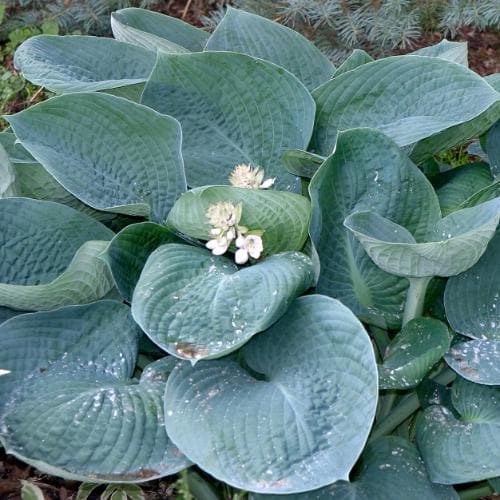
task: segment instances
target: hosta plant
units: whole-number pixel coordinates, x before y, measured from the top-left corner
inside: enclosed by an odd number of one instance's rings
[[[413,54],[373,61],[358,51],[337,69],[302,35],[263,18],[231,9],[212,35],[165,15],[129,8],[112,15],[114,38],[39,36],[26,41],[16,53],[15,63],[26,78],[58,95],[7,118],[11,127],[0,135],[0,440],[6,451],[47,473],[91,483],[134,483],[170,475],[194,466],[197,487],[212,492],[223,483],[248,492],[251,499],[290,495],[294,498],[458,498],[457,487],[469,498],[495,490],[500,474],[500,275],[498,271],[500,202],[498,157],[500,102],[497,78],[483,79],[466,68],[466,45],[446,42]],[[482,159],[453,170],[434,159],[436,153],[481,137],[473,146]]]

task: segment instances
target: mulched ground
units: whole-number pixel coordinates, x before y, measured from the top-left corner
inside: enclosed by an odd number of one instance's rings
[[[6,456],[2,448],[0,450],[0,500],[21,500],[20,491],[21,485],[20,480],[28,480],[35,483],[42,489],[47,500],[74,500],[80,483],[73,481],[67,481],[39,473],[37,470],[18,461],[10,456]],[[493,73],[500,72],[500,37],[498,32],[487,31],[481,32],[468,27],[461,29],[454,41],[467,41],[469,45],[469,66],[475,71],[484,76]],[[164,13],[178,17],[194,25],[201,26],[200,17],[207,14],[209,10],[208,2],[204,0],[190,0],[186,1],[172,0],[166,2],[156,10]],[[147,500],[167,500],[176,498],[172,485],[172,480],[167,479],[152,481],[141,485]],[[441,34],[436,32],[427,34],[417,41],[412,50],[437,43],[443,38]],[[14,102],[6,112],[15,112],[27,106],[25,102]],[[90,495],[90,500],[97,500],[101,492]]]

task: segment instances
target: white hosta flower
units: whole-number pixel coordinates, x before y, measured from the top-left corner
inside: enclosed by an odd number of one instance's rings
[[[264,170],[258,167],[254,167],[244,164],[239,164],[234,168],[229,177],[230,184],[236,187],[251,189],[269,189],[274,183],[276,179],[271,178],[264,181]]]
[[[255,234],[250,234],[246,236],[239,235],[236,241],[236,245],[238,249],[235,254],[235,262],[238,264],[244,264],[248,261],[249,257],[256,259],[260,257],[263,250],[263,245],[261,237]]]
[[[222,236],[215,239],[210,240],[206,243],[206,247],[211,250],[213,255],[223,255],[227,250],[232,240],[229,240],[226,236]]]
[[[242,206],[241,202],[235,205],[230,202],[219,202],[209,206],[206,212],[206,216],[210,225],[217,229],[218,229],[225,233],[231,228],[235,228],[238,224],[241,218]]]
[[[3,369],[0,369],[0,376],[6,375],[10,373],[11,373],[11,371]]]

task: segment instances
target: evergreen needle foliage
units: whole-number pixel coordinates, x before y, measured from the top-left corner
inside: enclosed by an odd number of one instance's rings
[[[500,9],[498,0],[257,0],[232,0],[231,5],[278,21],[306,35],[335,62],[339,62],[355,48],[363,48],[376,56],[388,55],[393,49],[402,49],[411,47],[413,43],[423,32],[439,30],[446,35],[454,35],[459,28],[468,25],[481,29],[500,27]],[[216,25],[224,13],[221,5],[205,22],[209,25]]]

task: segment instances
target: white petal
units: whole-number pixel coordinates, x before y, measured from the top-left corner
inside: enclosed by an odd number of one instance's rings
[[[246,263],[248,260],[248,252],[244,249],[239,249],[235,254],[235,261],[236,263],[241,265]]]
[[[11,374],[11,371],[2,369],[0,369],[0,376],[9,374],[10,372]]]
[[[227,243],[223,245],[220,245],[211,250],[214,255],[222,255],[227,251],[229,244]]]
[[[240,235],[239,235],[235,243],[238,248],[244,248],[246,243],[246,238]]]
[[[207,246],[205,247],[212,250],[218,246],[218,241],[217,239],[213,239],[208,241],[207,242],[205,246]]]
[[[261,189],[267,189],[273,186],[275,182],[276,178],[272,178],[265,180],[260,186]]]

